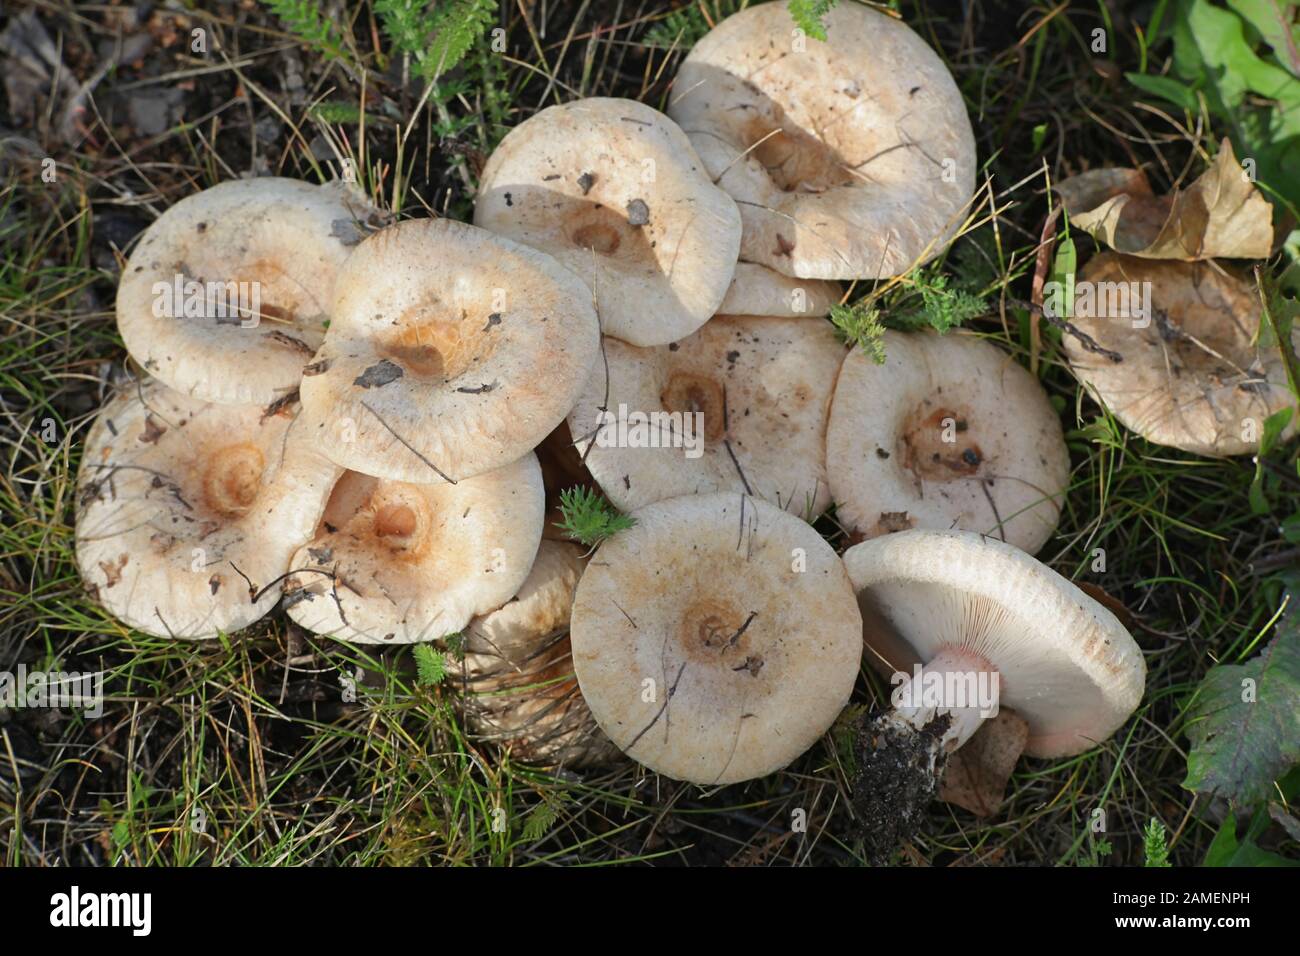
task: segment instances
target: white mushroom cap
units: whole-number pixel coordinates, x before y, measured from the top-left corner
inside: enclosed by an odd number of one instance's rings
[[[1280,349],[1260,343],[1260,301],[1252,283],[1221,263],[1191,263],[1160,261],[1103,253],[1090,260],[1079,279],[1097,291],[1091,308],[1085,308],[1077,292],[1072,323],[1100,346],[1123,357],[1120,362],[1086,348],[1073,336],[1063,337],[1064,350],[1077,379],[1127,427],[1153,442],[1202,455],[1225,456],[1257,452],[1263,435],[1265,418],[1293,403]],[[1127,310],[1119,298],[1113,307],[1109,290],[1148,289],[1146,310],[1129,296]],[[1297,424],[1292,420],[1282,437],[1294,435]],[[1300,328],[1292,332],[1293,345],[1300,348]]]
[[[751,493],[810,520],[825,510],[830,501],[825,462],[826,422],[836,375],[845,352],[828,322],[776,318],[717,316],[688,339],[666,346],[640,349],[606,337],[604,362],[597,361],[585,391],[568,419],[577,450],[610,501],[625,511],[676,495],[728,491]],[[678,420],[649,419],[638,431],[636,415],[682,413]],[[703,415],[701,430],[693,412]]]
[[[1008,544],[970,532],[913,530],[876,539],[851,547],[843,557],[855,590],[869,593],[876,606],[925,664],[941,657],[965,661],[971,670],[997,670],[1001,705],[1014,709],[1029,725],[1030,735],[1025,753],[1039,757],[1059,757],[1081,753],[1113,734],[1137,708],[1144,690],[1145,666],[1139,646],[1112,613],[1053,570]],[[868,626],[863,636],[869,646],[876,645],[874,629]]]
[[[377,233],[359,245],[336,281],[330,331],[301,385],[303,406],[312,418],[326,454],[348,469],[393,480],[417,483],[458,480],[500,468],[526,455],[567,415],[585,383],[599,349],[599,331],[589,292],[578,278],[543,253],[469,225],[442,219],[407,221]]]
[[[465,630],[464,658],[454,669],[455,683],[463,689],[463,706],[467,726],[473,736],[508,746],[514,758],[526,762],[581,768],[609,762],[621,753],[597,726],[580,692],[573,671],[568,633],[573,597],[584,566],[582,550],[573,544],[543,540],[528,578],[513,599],[498,609],[473,620]]]
[[[95,599],[118,619],[148,634],[203,639],[240,630],[269,612],[280,599],[276,579],[288,569],[290,557],[312,535],[339,469],[311,448],[304,423],[296,417],[296,406],[221,405],[206,403],[149,380],[116,396],[103,408],[87,436],[78,481],[76,552],[82,577]],[[254,604],[250,586],[266,593]]]
[[[603,542],[580,581],[574,604],[571,635],[574,662],[581,690],[600,726],[625,753],[654,770],[674,778],[709,785],[732,783],[775,772],[807,750],[830,726],[850,698],[861,655],[861,616],[841,560],[809,525],[767,503],[740,494],[681,496],[636,511],[636,525]]]
[[[715,314],[732,278],[740,241],[740,215],[729,196],[711,183],[687,137],[666,116],[639,102],[613,98],[589,98],[544,109],[509,132],[484,167],[475,212],[475,223],[551,254],[584,279],[594,294],[604,332],[640,346],[664,344],[687,336]]]
[[[741,257],[792,276],[848,279],[894,276],[939,254],[961,224],[974,191],[976,164],[974,139],[962,96],[943,62],[925,42],[902,22],[854,3],[843,3],[826,14],[827,42],[803,39],[804,49],[796,49],[796,30],[784,2],[752,6],[724,20],[693,47],[676,77],[668,111],[687,134],[712,177],[739,205],[743,222]]]
[[[398,644],[433,640],[461,630],[475,616],[501,606],[517,593],[531,569],[541,537],[544,502],[540,468],[532,452],[510,465],[457,483],[411,484],[381,480],[349,471],[337,483],[316,537],[292,558],[295,573],[284,583],[289,616],[307,630],[356,643]]]
[[[739,262],[726,295],[717,310],[718,314],[729,315],[786,317],[822,317],[829,314],[831,306],[839,302],[842,292],[838,284],[834,282],[788,277],[763,266],[746,262]]]
[[[223,403],[270,403],[297,388],[303,369],[321,343],[327,323],[330,290],[338,270],[363,233],[360,224],[376,213],[356,191],[339,182],[321,186],[291,179],[268,177],[225,182],[175,203],[146,230],[122,272],[116,303],[118,327],[129,353],[149,373],[175,389],[205,400]]]
[[[827,432],[827,466],[831,492],[842,525],[868,537],[908,528],[963,529],[994,535],[1032,554],[1043,546],[1055,529],[1071,469],[1061,424],[1040,384],[1009,355],[987,342],[963,334],[903,333],[887,331],[884,340],[886,363],[877,365],[859,349],[845,360],[834,394]]]

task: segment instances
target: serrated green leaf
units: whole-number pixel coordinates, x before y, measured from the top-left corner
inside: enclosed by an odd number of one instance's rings
[[[415,644],[412,649],[412,655],[416,665],[418,683],[425,686],[434,686],[442,682],[446,675],[446,663],[442,654],[427,644]]]
[[[602,496],[594,490],[580,486],[560,491],[560,509],[563,520],[554,524],[570,538],[590,547],[594,547],[606,539],[635,525],[636,520],[633,516],[621,514]]]
[[[521,832],[521,841],[528,843],[536,842],[545,836],[555,824],[558,815],[556,811],[549,803],[544,802],[539,804],[528,814]]]
[[[1226,797],[1236,806],[1254,806],[1267,798],[1273,782],[1300,762],[1300,609],[1293,602],[1300,600],[1300,575],[1288,580],[1286,612],[1276,627],[1274,636],[1260,654],[1243,664],[1218,665],[1209,671],[1199,686],[1189,712],[1187,734],[1192,745],[1188,758],[1188,771],[1182,786],[1197,792]]]
[[[836,4],[839,0],[789,0],[789,12],[796,25],[810,37],[823,42],[827,40],[827,35],[824,23],[824,18]]]

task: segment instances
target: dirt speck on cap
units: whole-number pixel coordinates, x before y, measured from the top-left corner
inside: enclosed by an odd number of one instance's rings
[[[150,444],[156,443],[166,432],[167,428],[159,425],[151,414],[145,418],[145,426],[138,439],[141,443]]]
[[[638,198],[630,201],[627,205],[628,221],[629,225],[636,227],[647,225],[650,221],[649,209],[644,200]]]
[[[103,561],[99,562],[99,567],[104,574],[106,581],[105,586],[111,588],[115,586],[120,582],[122,573],[129,560],[129,556],[123,552],[114,562],[107,562]]]
[[[381,387],[401,378],[404,373],[402,368],[389,360],[384,359],[366,369],[354,380],[353,384],[363,388]]]

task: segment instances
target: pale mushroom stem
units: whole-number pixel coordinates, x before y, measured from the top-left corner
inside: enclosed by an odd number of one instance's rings
[[[962,746],[972,737],[984,720],[996,716],[999,691],[999,673],[984,657],[950,644],[941,650],[926,664],[917,668],[896,690],[893,698],[897,703],[890,717],[896,722],[905,723],[920,731],[941,714],[951,715],[951,722],[939,740],[939,748],[948,754]]]

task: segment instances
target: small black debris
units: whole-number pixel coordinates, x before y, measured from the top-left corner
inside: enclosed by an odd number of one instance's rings
[[[353,384],[362,388],[381,387],[402,377],[404,373],[402,368],[385,358],[367,369],[354,380]]]
[[[628,221],[629,225],[636,227],[647,225],[650,220],[649,209],[644,200],[638,198],[630,201],[627,205]]]

